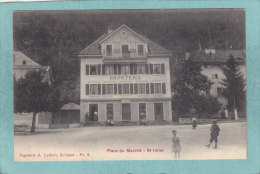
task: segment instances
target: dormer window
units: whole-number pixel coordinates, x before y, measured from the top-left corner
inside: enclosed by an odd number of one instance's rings
[[[26,65],[26,60],[23,60],[23,65]]]
[[[129,49],[128,50],[128,45],[122,45],[122,56],[125,57],[130,56]]]
[[[112,45],[106,45],[106,55],[108,56],[112,56]]]
[[[212,79],[218,79],[218,74],[212,74]]]
[[[144,54],[144,52],[143,45],[138,45],[138,55],[140,55],[140,56]]]

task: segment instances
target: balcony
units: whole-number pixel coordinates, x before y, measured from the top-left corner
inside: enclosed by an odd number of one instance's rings
[[[130,56],[130,52],[128,51],[129,52],[122,53],[122,57],[125,58],[129,58]]]
[[[103,55],[104,64],[105,63],[134,63],[132,62],[139,63],[145,63],[147,60],[147,53],[142,53],[144,54],[140,55],[136,52],[126,51],[122,52],[118,51],[114,51],[116,52],[113,52],[112,56]]]

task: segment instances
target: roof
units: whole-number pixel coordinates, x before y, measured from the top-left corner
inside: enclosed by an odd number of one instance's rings
[[[103,34],[103,35],[87,47],[80,52],[79,55],[101,55],[101,48],[99,42],[105,38],[108,34]]]
[[[37,63],[31,59],[21,52],[19,51],[13,51],[13,65],[14,71],[17,70],[24,70],[28,71],[35,70],[39,70],[43,72],[44,73],[43,80],[44,81],[53,81],[52,73],[51,71],[51,67],[49,66],[43,66]],[[25,64],[24,62],[25,60]]]
[[[64,105],[61,107],[61,110],[80,110],[80,106],[74,103],[68,103]]]
[[[14,66],[20,66],[18,65],[29,66],[36,67],[40,67],[40,65],[39,64],[35,62],[31,59],[22,53],[23,52],[17,51],[13,51],[13,57],[14,61],[13,62]],[[24,61],[26,61],[26,64],[23,64]]]
[[[245,51],[243,50],[216,50],[216,52],[211,54],[206,54],[204,50],[197,50],[191,54],[190,59],[194,60],[195,62],[208,63],[225,63],[229,58],[231,54],[237,61],[241,63],[245,63],[246,57]]]
[[[125,27],[126,28],[133,33],[138,36],[140,36],[138,37],[142,39],[147,42],[149,42],[145,39],[147,38],[144,38],[144,36],[136,32],[130,28],[128,27],[124,24],[122,25],[115,30],[109,34],[103,39],[99,42],[101,43],[116,33],[117,33],[117,30],[118,32],[121,28]]]
[[[105,34],[103,35],[95,41],[90,45],[84,49],[78,54],[81,55],[102,55],[101,51],[100,42],[101,42],[107,38],[115,33],[120,28],[124,26],[128,28],[128,29],[136,34],[140,37],[148,42],[148,54],[152,55],[156,55],[167,54],[167,55],[172,54],[171,52],[160,46],[146,37],[141,34],[134,31],[128,27],[124,25],[121,26],[113,32],[109,34]]]

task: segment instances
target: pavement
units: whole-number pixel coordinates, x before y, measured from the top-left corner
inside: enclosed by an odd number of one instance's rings
[[[208,159],[247,159],[246,122],[232,122],[230,123],[219,123],[220,130],[218,149],[208,148],[204,145],[208,144],[210,136],[210,124],[200,125],[195,130],[191,128],[191,125],[163,125],[135,126],[85,127],[65,129],[37,129],[35,134],[22,134],[14,136],[14,157],[16,161],[78,161],[84,160],[88,161],[97,160],[180,160],[175,158],[171,149],[172,145],[172,129],[177,130],[177,135],[181,140],[181,160]]]

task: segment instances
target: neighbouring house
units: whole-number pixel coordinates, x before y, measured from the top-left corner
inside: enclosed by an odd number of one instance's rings
[[[218,98],[219,102],[223,104],[222,105],[223,109],[226,108],[227,103],[227,99],[222,95],[223,89],[223,85],[221,84],[222,80],[226,78],[224,74],[223,75],[222,67],[225,66],[226,62],[230,57],[231,54],[236,60],[239,63],[240,71],[243,75],[244,79],[246,79],[246,54],[245,50],[231,50],[233,49],[225,50],[206,49],[204,50],[200,49],[190,54],[190,55],[186,53],[186,59],[189,58],[197,62],[202,64],[202,69],[201,73],[206,76],[207,76],[209,80],[213,83],[209,92],[207,93]]]
[[[50,66],[43,66],[37,63],[19,51],[13,51],[13,70],[14,78],[17,80],[25,76],[26,73],[30,71],[41,71],[43,74],[43,80],[44,82],[48,82],[49,85],[52,84],[53,80],[51,68]],[[24,125],[31,126],[32,119],[33,113],[14,113],[13,117],[14,121],[14,125]],[[42,112],[37,114],[36,125],[36,127],[46,127],[46,129],[51,122],[51,120],[52,114],[49,112]]]
[[[133,122],[138,122],[142,120],[152,121],[161,120],[168,122],[172,120],[171,97],[170,68],[169,63],[169,59],[172,54],[168,51],[144,36],[136,32],[125,25],[123,25],[114,30],[109,29],[107,33],[103,35],[79,53],[81,63],[80,86],[80,121],[84,123],[87,114],[90,121],[106,122],[108,120],[112,120],[116,122],[128,121]]]
[[[43,74],[43,80],[44,82],[48,82],[48,84],[51,84],[53,81],[52,73],[51,68],[50,66],[43,66],[37,63],[19,51],[13,51],[13,73],[16,80],[20,79],[20,78],[24,77],[27,72],[35,70],[37,71],[41,71]]]

